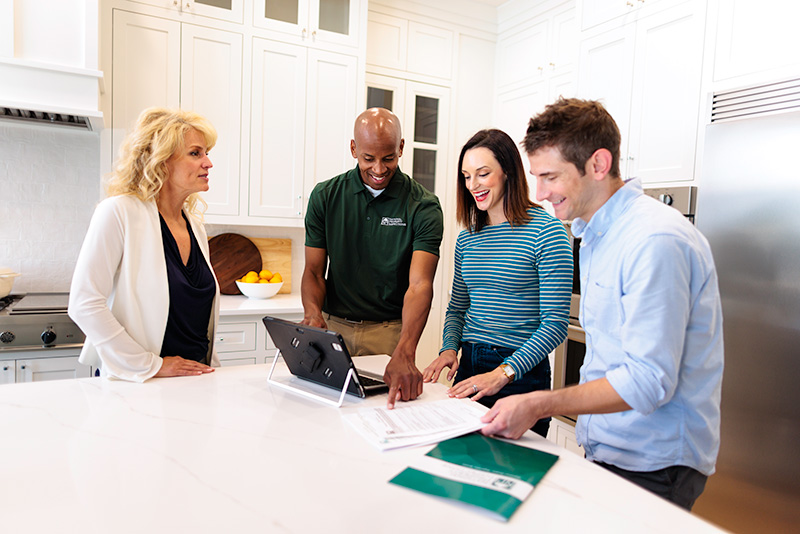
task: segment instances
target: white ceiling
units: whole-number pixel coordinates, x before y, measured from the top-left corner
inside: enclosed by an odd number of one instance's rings
[[[497,7],[508,1],[509,0],[474,0],[475,2],[485,4],[491,6]]]

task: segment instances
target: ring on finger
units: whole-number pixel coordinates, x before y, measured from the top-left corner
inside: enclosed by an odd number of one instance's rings
[[[474,393],[478,393],[478,389],[477,385],[473,384],[472,386]]]

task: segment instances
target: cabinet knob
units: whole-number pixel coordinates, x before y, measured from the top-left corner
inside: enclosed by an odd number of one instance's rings
[[[3,371],[7,371],[9,370],[9,366],[7,365],[6,364],[3,368]]]
[[[303,28],[301,33],[302,39],[305,39],[307,34],[307,30],[304,28]]]
[[[316,41],[316,34],[317,34],[316,30],[313,30],[311,36],[312,34],[312,40]]]
[[[20,369],[23,370],[27,369],[26,368],[26,365],[22,364],[24,365],[21,365]]]
[[[630,8],[634,7],[634,4],[632,2],[628,1],[627,3],[626,1],[626,6]]]

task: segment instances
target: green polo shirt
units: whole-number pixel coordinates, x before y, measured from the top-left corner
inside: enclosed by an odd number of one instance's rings
[[[443,214],[437,197],[398,169],[388,185],[380,195],[374,198],[364,185],[356,168],[317,185],[310,196],[305,222],[305,246],[326,249],[329,261],[326,279],[326,297],[323,307],[324,312],[349,319],[382,321],[402,318],[403,299],[409,284],[409,270],[413,251],[421,250],[438,256],[443,233]]]

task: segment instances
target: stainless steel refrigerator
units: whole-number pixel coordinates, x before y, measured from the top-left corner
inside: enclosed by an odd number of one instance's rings
[[[798,521],[800,506],[800,110],[779,112],[780,105],[760,105],[758,92],[749,90],[751,104],[733,115],[740,116],[711,122],[706,128],[702,170],[698,188],[696,225],[710,242],[718,272],[724,323],[725,364],[722,391],[721,447],[716,470],[722,479],[735,482],[752,493],[749,497],[724,495],[725,487],[709,481],[707,492],[697,504],[702,508],[702,499],[729,499],[732,514],[785,514],[784,521]],[[736,532],[751,530],[730,525],[724,525]],[[760,494],[772,496],[758,505]],[[735,109],[735,101],[726,107]],[[726,105],[716,107],[724,112]]]

